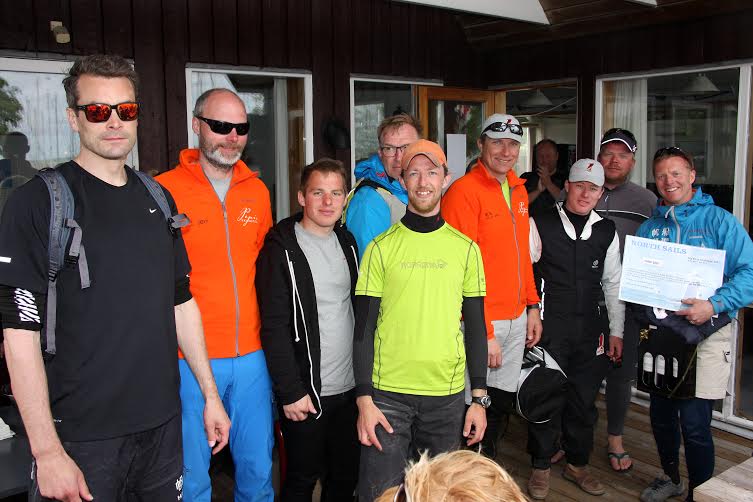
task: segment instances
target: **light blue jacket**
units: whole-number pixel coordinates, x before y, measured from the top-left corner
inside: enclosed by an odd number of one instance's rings
[[[731,213],[715,205],[711,196],[704,194],[699,187],[689,202],[677,206],[657,205],[650,219],[646,220],[638,229],[636,236],[657,240],[725,250],[726,254],[723,284],[709,300],[713,305],[715,313],[726,312],[732,315],[739,309],[753,302],[753,242],[745,229]]]
[[[345,225],[356,239],[360,261],[367,246],[375,237],[388,229],[392,225],[390,207],[376,190],[370,187],[363,187],[355,192],[347,205]],[[389,177],[378,155],[374,154],[371,157],[357,164],[354,174],[357,180],[368,179],[380,185],[401,202],[407,206],[407,193],[398,180]]]

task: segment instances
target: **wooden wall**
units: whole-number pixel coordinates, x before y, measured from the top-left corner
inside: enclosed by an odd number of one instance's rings
[[[321,124],[333,115],[348,123],[350,110],[349,79],[351,74],[442,80],[448,85],[474,87],[483,86],[477,54],[467,43],[453,12],[384,0],[36,0],[0,0],[0,51],[43,58],[49,53],[75,56],[99,52],[116,53],[133,59],[141,78],[140,100],[144,108],[139,129],[139,152],[141,167],[162,170],[177,163],[178,152],[187,145],[185,78],[186,63],[234,65],[246,67],[306,70],[313,74],[315,147],[315,156],[334,156],[349,164],[349,150],[334,151],[321,140]],[[71,33],[71,44],[56,44],[48,28],[51,20],[61,20]]]
[[[595,100],[595,81],[598,75],[649,71],[686,66],[710,64],[753,58],[753,9],[745,11],[665,24],[613,31],[548,43],[485,51],[481,56],[485,73],[483,79],[489,86],[569,78],[578,78],[578,157],[593,155]]]

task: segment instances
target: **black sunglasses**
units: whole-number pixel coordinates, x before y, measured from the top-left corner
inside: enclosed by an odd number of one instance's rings
[[[499,132],[503,132],[507,130],[516,135],[523,136],[523,129],[521,125],[512,123],[498,122],[494,122],[486,127],[482,132],[482,135],[488,131]]]
[[[79,110],[84,112],[87,121],[94,123],[100,123],[108,121],[112,113],[112,110],[115,109],[118,116],[122,121],[132,121],[138,119],[139,103],[130,101],[112,105],[101,103],[94,103],[83,105],[74,106],[74,110]]]
[[[210,119],[197,115],[196,118],[204,122],[209,126],[210,130],[216,134],[225,135],[229,134],[234,128],[239,136],[244,136],[248,134],[250,127],[249,122],[239,123],[232,123]]]

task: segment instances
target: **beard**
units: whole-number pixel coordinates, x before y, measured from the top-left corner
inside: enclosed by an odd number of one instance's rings
[[[223,155],[220,150],[221,147],[232,148],[235,146],[221,143],[211,143],[205,138],[200,136],[199,141],[199,149],[207,160],[216,168],[223,171],[230,171],[236,163],[240,160],[243,149],[242,147],[237,148],[237,152],[230,156]]]

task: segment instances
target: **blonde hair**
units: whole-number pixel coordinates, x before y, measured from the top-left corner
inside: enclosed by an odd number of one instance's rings
[[[514,480],[504,469],[495,462],[473,451],[467,450],[458,450],[448,453],[439,454],[431,460],[425,452],[418,461],[410,464],[406,469],[404,487],[410,502],[527,502],[527,500]],[[378,498],[374,502],[392,502],[399,487],[392,487]]]

